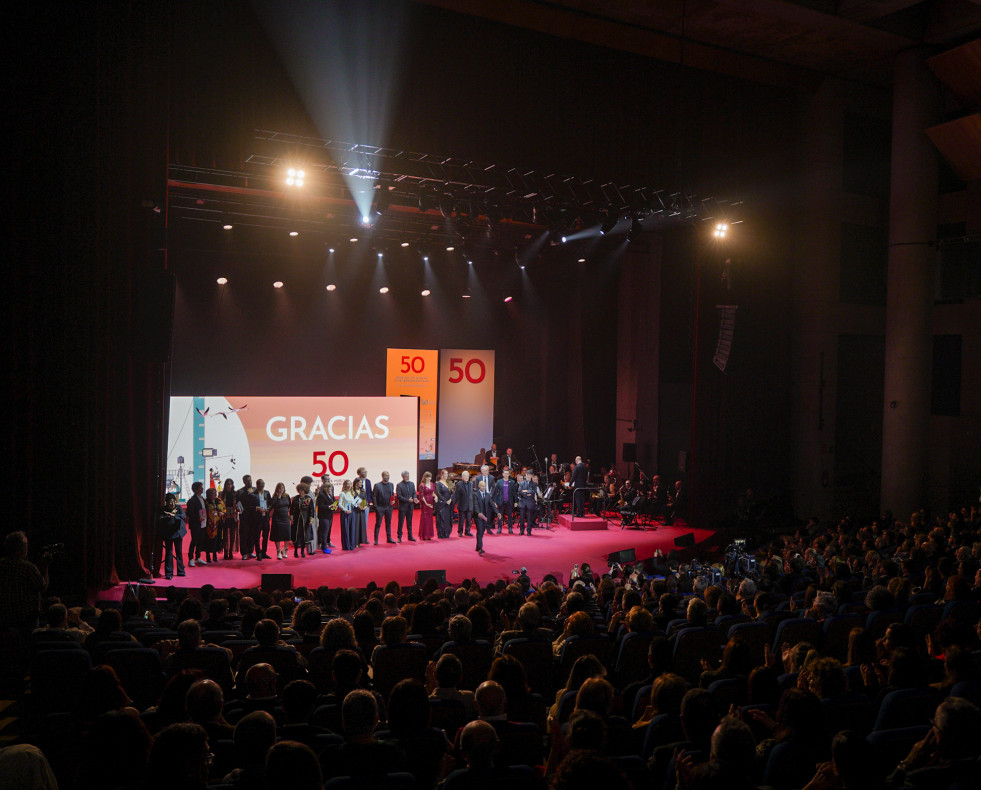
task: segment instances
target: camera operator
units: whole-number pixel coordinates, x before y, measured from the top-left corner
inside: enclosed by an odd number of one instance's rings
[[[27,559],[28,551],[28,538],[24,531],[15,531],[6,535],[3,546],[3,557],[0,561],[0,627],[17,629],[25,640],[38,625],[41,597],[48,585],[48,563],[51,555],[45,554],[37,565]]]

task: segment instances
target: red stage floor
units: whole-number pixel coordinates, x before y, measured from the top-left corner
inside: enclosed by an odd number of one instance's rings
[[[674,538],[694,532],[696,545],[714,535],[712,530],[694,529],[678,523],[653,530],[622,529],[612,524],[601,530],[536,529],[532,536],[508,535],[485,536],[484,542],[485,556],[478,555],[475,550],[475,538],[453,536],[449,539],[385,544],[382,530],[382,543],[346,552],[337,547],[330,556],[319,553],[312,557],[293,559],[291,550],[288,560],[246,561],[235,559],[187,569],[187,576],[169,581],[158,579],[156,589],[159,595],[167,584],[197,588],[209,582],[217,588],[247,588],[259,586],[262,573],[293,573],[295,586],[362,587],[372,579],[381,586],[393,578],[403,584],[413,583],[416,570],[445,569],[448,582],[454,584],[465,578],[475,578],[482,584],[502,579],[513,579],[511,571],[526,567],[534,584],[550,573],[566,584],[573,564],[587,562],[595,569],[605,569],[607,554],[634,547],[638,559],[650,558],[658,548],[666,555],[674,546]],[[373,529],[373,517],[369,522],[369,535]],[[114,590],[121,595],[122,584]],[[340,534],[335,524],[334,537]],[[113,597],[104,592],[99,597]]]

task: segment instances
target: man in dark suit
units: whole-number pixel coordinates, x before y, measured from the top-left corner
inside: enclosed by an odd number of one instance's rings
[[[575,465],[572,471],[571,481],[572,485],[574,513],[575,517],[580,517],[584,516],[586,493],[584,492],[577,493],[580,489],[587,488],[589,479],[589,471],[587,466],[583,461],[580,455],[575,458]]]
[[[250,475],[243,475],[243,487],[236,492],[237,506],[240,512],[240,535],[239,546],[243,559],[251,559],[259,536],[260,518],[258,511],[260,501],[252,484],[252,479]]]
[[[458,536],[464,536],[464,530],[467,537],[471,535],[472,496],[473,492],[470,483],[469,471],[464,470],[461,475],[461,479],[454,488],[451,506],[456,508],[458,516]]]
[[[188,552],[188,565],[194,568],[197,562],[205,566],[208,562],[200,557],[206,534],[207,520],[207,514],[203,492],[203,482],[195,481],[192,485],[193,496],[187,500],[186,512],[188,524],[190,529],[191,539]]]
[[[497,511],[493,498],[486,490],[485,484],[482,480],[478,482],[477,489],[473,496],[472,508],[476,527],[476,550],[480,555],[484,554],[482,541],[486,530],[492,527]]]
[[[487,493],[492,496],[495,490],[496,480],[490,473],[490,468],[487,464],[481,465],[480,474],[472,479],[471,484],[473,492],[476,493],[479,484],[483,482]],[[487,529],[491,529],[493,525],[491,524]],[[473,514],[476,518],[476,513]]]
[[[377,546],[382,519],[384,519],[387,539],[387,543],[394,544],[391,528],[393,511],[392,506],[392,500],[394,496],[394,488],[390,481],[390,474],[386,471],[382,471],[382,482],[375,484],[372,493],[372,500],[375,508],[374,542]]]
[[[185,567],[182,552],[182,539],[187,533],[184,512],[178,503],[176,494],[168,493],[165,498],[165,503],[158,520],[158,535],[163,541],[165,549],[165,574],[167,579],[172,579],[174,572],[174,562],[176,557],[177,576],[185,576]]]
[[[510,478],[510,470],[504,467],[501,480],[497,481],[494,491],[494,502],[503,519],[498,525],[497,533],[501,534],[503,523],[507,521],[508,533],[513,534],[512,524],[518,497],[518,488],[516,482]]]
[[[532,481],[530,472],[518,474],[518,483],[517,487],[519,516],[519,534],[524,534],[531,535],[532,528],[535,524],[535,517],[538,494],[537,485]]]
[[[398,525],[397,532],[398,542],[401,542],[403,533],[403,524],[406,525],[407,536],[409,541],[415,542],[412,532],[412,526],[414,511],[414,505],[418,502],[415,485],[410,480],[410,471],[402,471],[402,481],[396,485],[396,494],[398,502]]]
[[[510,469],[512,473],[516,472],[519,466],[517,459],[514,457],[512,448],[507,448],[503,457],[501,458],[499,466],[500,469]]]

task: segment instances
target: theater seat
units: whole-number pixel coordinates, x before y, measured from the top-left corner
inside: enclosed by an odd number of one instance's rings
[[[873,729],[875,731],[917,726],[929,723],[942,699],[940,693],[930,688],[915,688],[913,689],[900,689],[887,693],[882,701]]]
[[[552,650],[552,643],[546,640],[540,640],[524,638],[517,638],[508,641],[504,646],[504,654],[513,656],[521,662],[525,669],[529,685],[533,692],[541,694],[547,699],[554,696],[554,660]]]

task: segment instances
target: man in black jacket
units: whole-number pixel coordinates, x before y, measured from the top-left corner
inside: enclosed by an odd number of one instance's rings
[[[398,521],[397,534],[398,542],[401,542],[403,533],[403,524],[405,524],[408,541],[416,542],[412,532],[412,526],[414,511],[414,505],[418,502],[415,485],[410,479],[410,471],[402,471],[402,481],[396,485],[396,494],[398,502]]]

